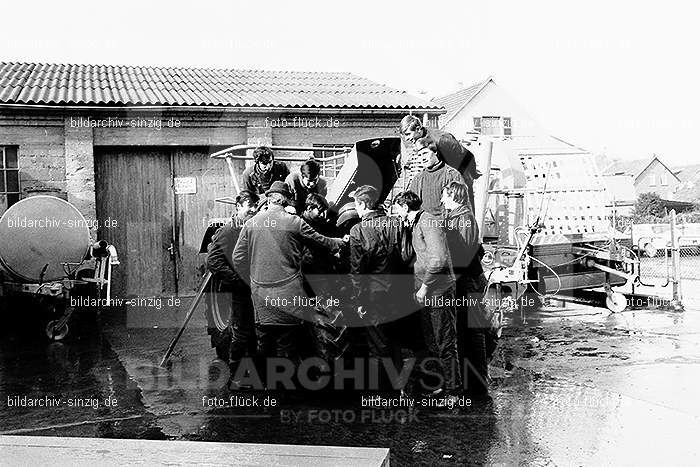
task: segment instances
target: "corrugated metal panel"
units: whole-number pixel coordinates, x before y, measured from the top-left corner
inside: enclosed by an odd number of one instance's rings
[[[337,108],[431,109],[440,110],[442,105],[425,101],[408,94],[348,73],[271,71],[255,70],[209,69],[138,67],[95,65],[47,64],[0,62],[0,103],[64,105],[199,105],[222,106]]]

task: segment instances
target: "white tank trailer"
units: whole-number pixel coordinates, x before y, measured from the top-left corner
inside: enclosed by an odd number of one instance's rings
[[[42,309],[46,309],[53,314],[45,328],[46,336],[53,340],[62,340],[68,333],[68,320],[73,312],[71,297],[80,294],[94,298],[96,304],[109,304],[111,267],[118,263],[115,248],[103,241],[93,242],[90,230],[92,226],[74,205],[56,196],[39,195],[23,199],[6,210],[0,219],[0,305],[6,308],[11,300],[15,303],[27,300],[38,301]]]

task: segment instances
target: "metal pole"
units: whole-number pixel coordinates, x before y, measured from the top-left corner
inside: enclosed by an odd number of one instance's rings
[[[474,212],[477,223],[479,229],[480,239],[483,239],[484,231],[483,226],[486,208],[488,202],[489,194],[490,173],[491,167],[493,148],[493,141],[480,141],[480,150],[478,153],[483,163],[480,167],[483,172],[480,178],[474,181]]]
[[[236,195],[240,193],[240,188],[236,175],[235,168],[233,162],[233,158],[229,156],[230,157],[226,157],[226,160],[229,172],[234,185]]]
[[[680,269],[680,249],[678,244],[676,212],[674,208],[670,213],[671,221],[671,242],[672,260],[673,292],[671,304],[672,307],[677,310],[682,310],[683,308],[681,300]]]
[[[203,278],[199,289],[193,300],[189,310],[186,316],[183,324],[179,330],[176,336],[172,339],[166,352],[160,363],[161,368],[166,364],[185,330],[193,314],[201,300],[212,277],[212,273],[208,271]]]

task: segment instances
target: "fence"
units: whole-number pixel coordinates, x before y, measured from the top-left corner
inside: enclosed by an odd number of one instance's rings
[[[644,284],[653,286],[657,290],[664,289],[675,300],[681,301],[683,291],[691,295],[696,290],[700,290],[700,274],[700,223],[677,223],[675,211],[671,211],[668,222],[652,224],[634,224],[630,226],[633,249],[639,258],[639,268],[640,280]]]

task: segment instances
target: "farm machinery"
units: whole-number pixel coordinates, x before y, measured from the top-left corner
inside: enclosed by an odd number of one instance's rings
[[[614,312],[624,311],[629,298],[612,287],[639,283],[639,260],[628,239],[614,229],[606,212],[606,194],[592,154],[552,138],[520,137],[498,138],[481,136],[472,146],[484,175],[475,182],[476,214],[480,225],[485,251],[483,261],[489,284],[486,303],[505,311],[518,309],[522,312],[548,299],[581,303],[599,307],[604,306]]]

